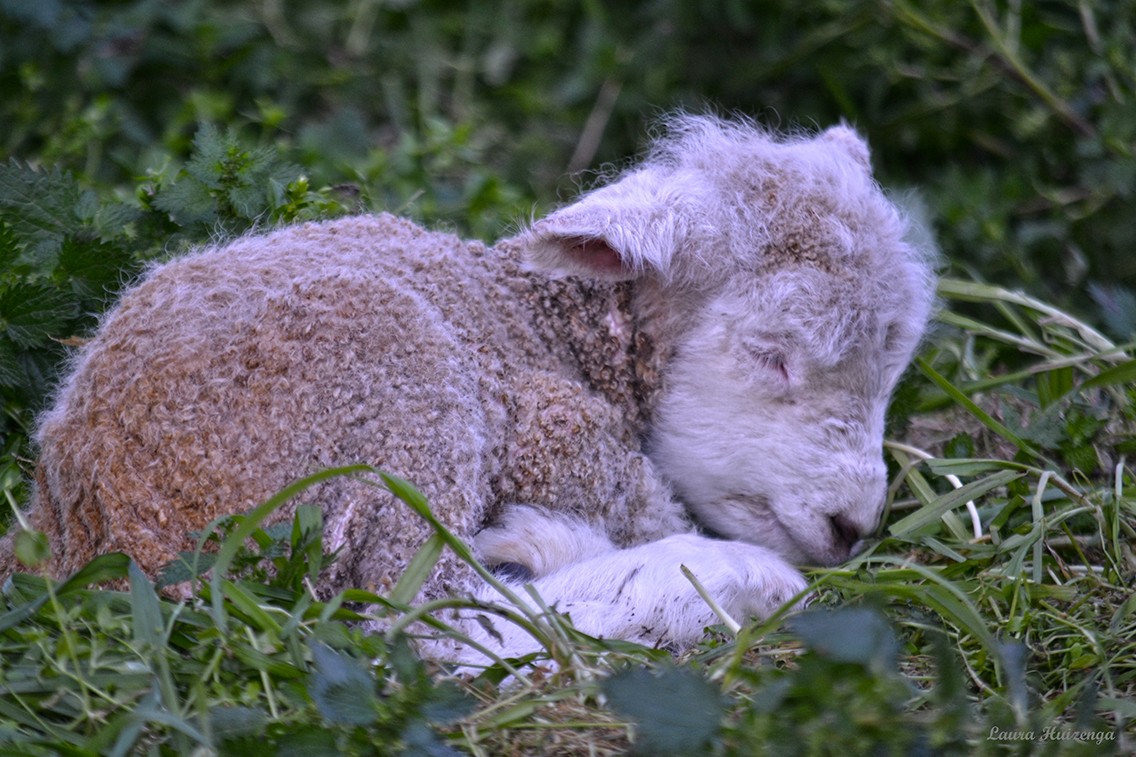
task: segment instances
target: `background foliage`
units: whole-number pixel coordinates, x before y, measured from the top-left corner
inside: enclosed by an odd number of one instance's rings
[[[551,690],[527,680],[518,695],[431,699],[425,671],[396,644],[348,631],[339,605],[311,606],[297,568],[272,580],[247,565],[183,610],[153,595],[145,580],[114,560],[62,585],[23,580],[0,605],[0,652],[23,678],[1,680],[0,713],[48,744],[125,753],[148,742],[168,750],[267,734],[283,745],[296,730],[329,750],[363,751],[376,734],[433,755],[458,742],[469,751],[570,751],[581,744],[557,733],[597,734],[588,749],[622,751],[632,722],[641,749],[749,754],[767,744],[812,755],[842,743],[854,751],[1029,753],[1035,746],[981,740],[990,727],[1041,729],[1056,722],[1131,731],[1136,604],[1131,599],[1136,512],[1124,456],[1133,452],[1136,298],[1136,0],[763,0],[579,0],[306,0],[116,0],[0,0],[0,490],[13,505],[24,499],[34,453],[26,437],[70,347],[88,334],[117,291],[150,262],[253,228],[380,208],[489,240],[571,195],[606,164],[623,165],[644,145],[652,118],[674,107],[739,111],[780,128],[810,128],[847,118],[868,136],[883,184],[917,188],[945,260],[944,311],[919,364],[897,395],[891,430],[944,459],[921,463],[917,448],[893,445],[893,511],[879,548],[859,563],[819,576],[823,605],[874,599],[876,611],[841,616],[837,625],[883,641],[849,650],[826,622],[713,637],[682,668],[659,667],[659,654],[628,652],[629,671],[609,678],[610,664],[569,665]],[[314,559],[299,523],[293,534],[258,532],[260,547]],[[720,693],[677,734],[661,716],[710,691]],[[234,637],[212,599],[222,595],[251,631]],[[974,540],[957,509],[973,496],[986,537]],[[114,577],[132,585],[127,595],[86,590],[90,578]],[[93,659],[109,666],[122,688],[103,691]],[[164,619],[164,636],[130,620],[140,612]],[[839,684],[848,706],[816,704]],[[787,666],[784,645],[813,650]],[[676,693],[654,708],[641,706],[660,690]],[[968,481],[966,496],[952,494],[955,475]],[[334,698],[340,686],[362,710]],[[107,720],[105,712],[130,705],[129,714]],[[1040,752],[1078,748],[1050,742]],[[599,654],[585,645],[571,660]]]

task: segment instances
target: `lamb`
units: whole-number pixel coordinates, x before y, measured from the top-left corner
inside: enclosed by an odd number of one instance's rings
[[[68,573],[101,552],[124,550],[149,574],[194,545],[188,534],[220,515],[247,510],[300,476],[333,466],[364,462],[412,481],[425,493],[437,517],[515,584],[526,581],[590,635],[684,645],[716,618],[678,569],[685,564],[734,617],[767,616],[806,588],[796,564],[830,565],[847,559],[878,523],[887,486],[881,450],[887,401],[924,332],[935,283],[928,251],[911,240],[910,223],[873,181],[865,140],[843,124],[814,135],[779,136],[743,120],[679,114],[671,118],[640,165],[490,249],[384,214],[305,224],[216,246],[156,267],[124,295],[80,352],[38,428],[39,461],[29,519],[54,545],[53,573]],[[328,577],[329,586],[389,590],[431,530],[391,494],[352,478],[335,478],[304,493],[324,510],[329,547],[342,550]],[[483,592],[469,567],[449,555],[422,588],[421,598]],[[532,641],[515,628],[496,637],[503,654],[526,652]],[[0,576],[14,569],[9,544],[0,560]]]

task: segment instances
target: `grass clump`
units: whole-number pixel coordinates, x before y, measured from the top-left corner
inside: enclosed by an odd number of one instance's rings
[[[1,620],[0,745],[30,753],[212,753],[483,754],[850,754],[1007,755],[1126,754],[1136,746],[1136,601],[1132,597],[1136,511],[1132,472],[1124,457],[1132,430],[1132,354],[1071,316],[1014,292],[948,278],[939,327],[899,395],[892,425],[907,441],[888,443],[894,474],[889,513],[873,546],[844,566],[812,572],[816,598],[808,611],[759,623],[726,617],[696,648],[678,653],[580,635],[562,615],[519,608],[505,591],[499,608],[457,598],[412,608],[409,604],[434,563],[447,548],[482,572],[466,546],[432,517],[427,503],[409,484],[363,467],[331,471],[298,483],[253,511],[215,523],[200,539],[218,546],[216,554],[188,555],[162,579],[186,590],[180,602],[163,596],[121,555],[104,556],[60,584],[20,575],[6,585]],[[290,522],[265,527],[265,518],[316,480],[329,475],[360,475],[388,488],[436,528],[388,597],[351,590],[321,601],[311,589],[333,557],[322,552],[320,511],[301,505]],[[545,651],[522,660],[500,660],[475,676],[418,660],[408,639],[424,629],[462,639],[444,620],[455,607],[503,614],[529,629]],[[109,578],[123,585],[119,592],[88,588]]]
[[[233,555],[226,572],[193,582],[192,596],[179,602],[163,596],[124,554],[103,555],[67,580],[59,583],[19,574],[5,586],[0,624],[0,715],[0,745],[23,754],[312,754],[383,753],[416,749],[429,754],[447,754],[444,727],[469,711],[472,701],[455,686],[433,681],[404,638],[364,633],[355,623],[364,617],[344,606],[346,602],[371,601],[387,607],[385,600],[353,590],[322,603],[311,593],[312,580],[329,562],[321,551],[322,521],[319,509],[300,505],[291,521],[263,528],[256,512],[218,522],[204,541],[217,541],[222,549],[214,569],[227,553]],[[110,581],[122,586],[119,590],[94,589],[91,584]]]

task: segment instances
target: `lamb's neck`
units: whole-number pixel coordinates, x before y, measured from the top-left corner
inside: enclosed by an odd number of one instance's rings
[[[632,435],[644,436],[663,386],[664,368],[673,351],[673,337],[685,325],[671,316],[675,311],[669,307],[670,297],[661,284],[649,278],[620,283],[600,282],[573,276],[556,277],[524,267],[523,252],[516,238],[499,242],[491,259],[502,267],[494,273],[528,312],[532,336],[541,346],[533,348],[546,356],[553,356],[565,367],[574,368],[583,382],[623,412]]]
[[[642,436],[651,417],[662,386],[664,367],[670,351],[663,338],[666,326],[655,304],[658,298],[651,285],[640,282],[604,283],[566,278],[542,282],[534,304],[538,323],[554,324],[554,332],[544,334],[554,350],[578,369],[585,383],[623,411],[628,423],[635,434]]]

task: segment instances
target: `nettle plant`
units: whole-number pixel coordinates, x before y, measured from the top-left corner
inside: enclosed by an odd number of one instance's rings
[[[6,491],[20,492],[20,462],[31,454],[24,446],[33,415],[40,408],[68,348],[83,338],[118,292],[146,263],[209,240],[231,236],[251,229],[340,214],[356,206],[350,191],[313,190],[300,167],[284,162],[273,148],[249,148],[237,136],[206,125],[199,129],[192,156],[180,169],[169,163],[143,178],[132,199],[88,187],[72,174],[12,160],[0,166],[0,404],[0,438],[0,478]]]
[[[188,158],[182,163],[168,155],[151,158],[153,167],[137,180],[131,197],[122,188],[92,187],[71,173],[13,159],[0,166],[0,440],[0,485],[17,499],[25,497],[20,471],[29,467],[26,440],[34,413],[40,409],[69,346],[84,338],[124,284],[128,283],[147,265],[198,245],[227,239],[245,232],[376,208],[388,208],[427,220],[452,219],[458,213],[478,219],[473,230],[484,235],[493,227],[520,216],[519,193],[487,175],[456,187],[448,177],[478,163],[482,148],[471,143],[470,130],[433,123],[420,137],[410,135],[389,150],[378,150],[358,173],[332,186],[314,186],[303,166],[287,161],[276,147],[251,144],[233,130],[223,131],[207,123],[198,127]]]

